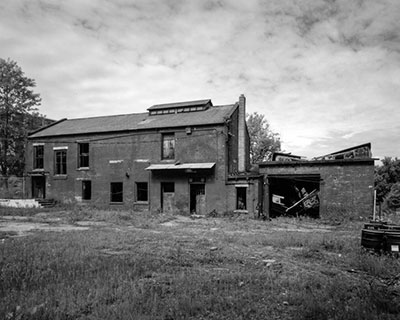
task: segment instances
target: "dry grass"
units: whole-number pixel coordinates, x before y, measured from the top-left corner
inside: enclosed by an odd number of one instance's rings
[[[75,224],[85,222],[93,224],[89,230],[57,233],[39,231],[25,237],[6,238],[0,245],[0,319],[267,319],[398,319],[400,312],[400,259],[367,253],[360,249],[361,224],[355,222],[339,227],[323,225],[310,220],[283,219],[264,222],[242,217],[220,219],[216,218],[192,220],[186,217],[79,208],[45,213]],[[39,212],[23,213],[35,217]]]

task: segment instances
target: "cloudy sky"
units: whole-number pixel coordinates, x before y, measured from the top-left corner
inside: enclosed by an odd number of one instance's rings
[[[135,0],[0,0],[0,58],[10,58],[19,64],[27,76],[37,81],[36,92],[41,93],[42,103],[39,111],[53,119],[142,112],[154,104],[211,98],[214,105],[234,103],[243,92],[247,99],[247,111],[265,114],[273,131],[280,134],[284,151],[308,157],[318,156],[368,142],[372,143],[373,157],[400,156],[400,1],[393,0]]]

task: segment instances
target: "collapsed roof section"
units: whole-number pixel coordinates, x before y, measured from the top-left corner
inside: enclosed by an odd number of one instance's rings
[[[367,143],[352,147],[338,151],[328,154],[322,156],[314,157],[311,161],[339,160],[356,159],[371,159],[372,157],[371,147],[371,143]],[[311,160],[305,160],[302,156],[293,155],[290,153],[285,153],[275,152],[272,157],[272,161],[286,162],[297,161],[309,161]]]
[[[367,143],[360,145],[342,150],[329,154],[323,156],[315,157],[314,160],[331,160],[352,159],[359,159],[370,158],[372,157],[371,148],[371,143]]]

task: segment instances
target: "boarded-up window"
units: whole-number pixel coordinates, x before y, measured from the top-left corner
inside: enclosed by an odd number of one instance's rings
[[[34,158],[33,169],[43,169],[44,167],[44,146],[42,145],[38,145],[40,146],[34,146],[33,149],[34,154],[33,157]]]
[[[148,200],[148,183],[146,182],[137,182],[136,185],[136,201],[140,201],[147,202]]]
[[[56,150],[55,153],[55,174],[58,175],[66,175],[67,173],[67,150]]]
[[[161,205],[162,211],[167,213],[172,212],[173,212],[175,205],[175,186],[173,182],[162,182],[161,185]]]
[[[78,167],[81,168],[88,168],[89,166],[89,143],[79,143],[78,146]]]
[[[162,159],[174,159],[175,157],[175,137],[174,133],[166,133],[162,135]]]
[[[116,203],[124,202],[123,201],[123,183],[121,182],[112,182],[110,185],[110,201]]]

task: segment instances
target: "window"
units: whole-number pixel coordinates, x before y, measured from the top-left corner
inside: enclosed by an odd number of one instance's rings
[[[175,137],[174,133],[167,133],[162,135],[162,159],[174,159],[175,157]]]
[[[78,143],[78,168],[88,168],[89,166],[89,143]]]
[[[91,198],[91,181],[82,181],[82,200],[90,200]]]
[[[247,209],[246,202],[247,188],[245,187],[236,187],[236,196],[237,194],[236,209],[239,210],[245,210]]]
[[[55,174],[58,175],[66,175],[67,173],[67,165],[66,161],[67,155],[67,150],[56,150],[55,153]]]
[[[139,201],[146,202],[148,201],[148,183],[146,182],[137,182],[136,185],[136,201],[141,202]]]
[[[44,146],[42,145],[37,145],[39,146],[34,146],[33,153],[34,151],[34,158],[33,169],[43,169],[44,167]]]
[[[122,203],[123,201],[123,183],[121,182],[114,182],[110,184],[110,191],[111,195],[110,200],[112,203]]]

